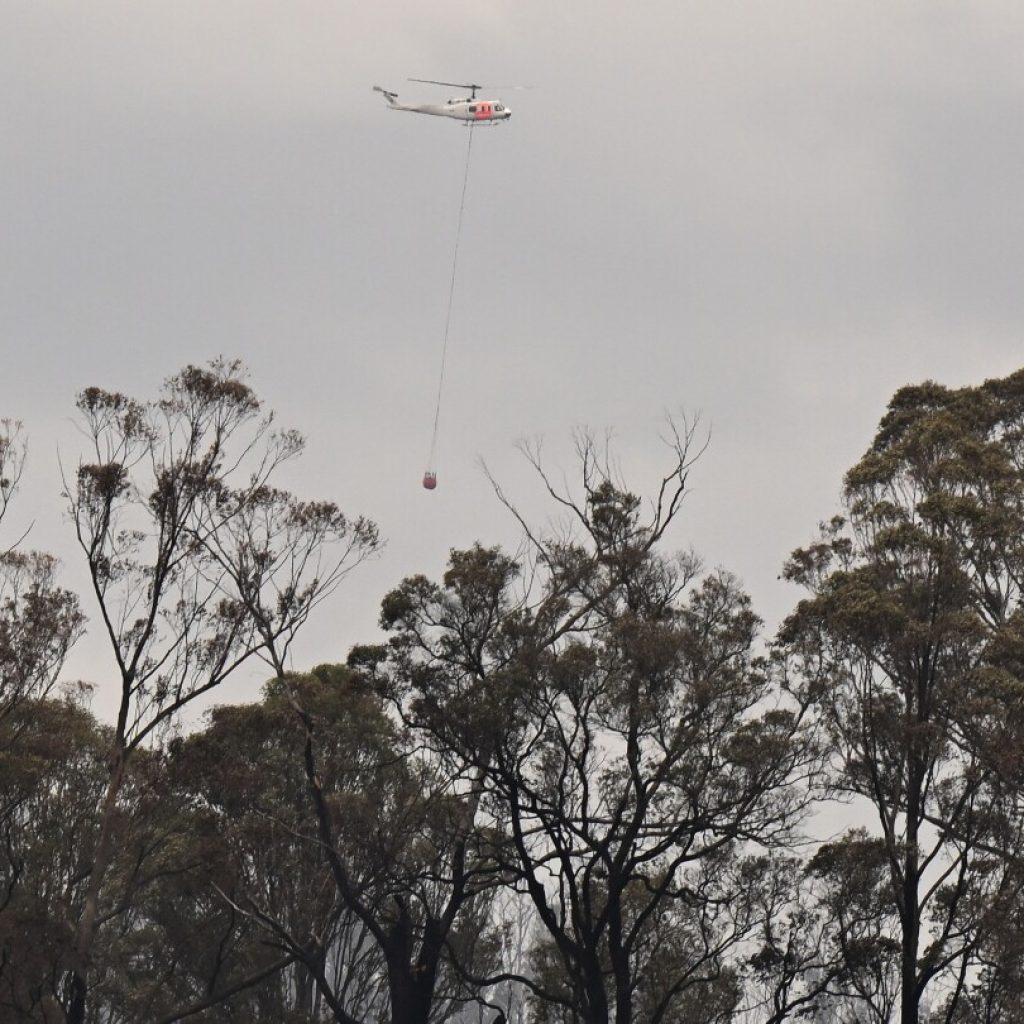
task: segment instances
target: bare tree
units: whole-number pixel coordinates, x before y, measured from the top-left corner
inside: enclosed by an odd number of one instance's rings
[[[11,499],[17,489],[24,467],[27,450],[27,444],[22,433],[23,429],[21,422],[5,418],[0,420],[0,522],[5,516]]]
[[[351,525],[339,514],[302,516],[303,505],[270,487],[277,469],[301,453],[304,441],[297,432],[275,430],[237,362],[217,360],[205,368],[190,366],[166,381],[161,398],[147,403],[91,386],[77,400],[90,448],[64,492],[115,666],[120,695],[109,755],[109,781],[99,813],[98,835],[82,914],[76,928],[75,957],[67,982],[70,1024],[84,1023],[95,937],[101,922],[101,896],[111,856],[112,826],[129,759],[142,743],[157,739],[187,705],[215,688],[253,656],[280,657],[312,610],[339,582],[346,569],[375,550],[379,543],[374,527],[363,520]],[[287,533],[276,537],[286,545],[267,561],[246,543],[252,532],[241,526],[269,504],[292,510]],[[264,619],[253,614],[250,592],[239,585],[255,573],[264,589],[286,576],[280,599]],[[248,577],[230,570],[249,565]]]

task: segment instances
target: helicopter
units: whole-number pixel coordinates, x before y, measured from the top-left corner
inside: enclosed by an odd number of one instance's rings
[[[407,104],[398,102],[398,94],[376,85],[372,87],[376,91],[381,92],[392,110],[399,110],[452,118],[468,124],[478,124],[482,123],[497,124],[508,120],[511,116],[511,109],[498,100],[477,99],[477,92],[484,87],[478,84],[468,84],[444,82],[433,80],[409,79],[409,81],[470,90],[470,96],[453,98],[442,104]]]

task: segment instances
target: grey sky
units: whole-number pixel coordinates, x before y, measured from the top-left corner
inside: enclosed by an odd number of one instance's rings
[[[91,383],[148,396],[180,366],[221,353],[245,359],[266,402],[310,438],[309,454],[288,480],[300,492],[376,518],[390,543],[383,557],[349,584],[308,634],[301,663],[343,657],[351,643],[372,638],[379,597],[409,571],[440,572],[449,547],[517,538],[475,463],[480,455],[534,518],[550,511],[512,448],[516,437],[544,435],[553,465],[570,467],[569,432],[581,423],[617,431],[625,475],[642,490],[662,465],[657,435],[664,410],[700,411],[714,433],[674,540],[739,573],[771,624],[797,596],[775,578],[785,555],[835,509],[841,474],[864,449],[893,389],[928,376],[955,385],[1007,373],[1024,363],[1024,183],[1024,8],[1019,3],[653,2],[388,3],[9,0],[0,10],[0,302],[5,368],[0,413],[25,420],[33,452],[18,516],[37,521],[31,540],[66,557],[71,581],[83,582],[60,510],[56,449],[72,464],[79,444],[70,418],[75,391]],[[407,76],[533,85],[501,95],[515,110],[510,124],[476,134],[452,328],[436,493],[419,489],[428,449],[466,130],[452,122],[387,111],[373,83],[430,101],[454,91],[407,84]],[[70,668],[102,683],[103,646],[88,641]]]

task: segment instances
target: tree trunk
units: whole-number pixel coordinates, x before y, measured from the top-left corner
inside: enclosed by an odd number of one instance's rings
[[[901,959],[901,1024],[918,1024],[920,996],[918,985],[918,953],[920,938],[921,911],[919,904],[920,872],[918,845],[919,837],[921,800],[924,770],[912,745],[910,754],[907,805],[906,849],[904,858]]]
[[[921,998],[918,988],[918,946],[921,939],[921,915],[918,905],[918,878],[916,874],[916,852],[906,860],[907,874],[903,886],[903,898],[905,905],[903,913],[903,939],[900,954],[900,1024],[918,1024]],[[914,862],[911,871],[911,858]]]
[[[111,771],[102,809],[96,849],[88,880],[83,909],[75,937],[68,1017],[68,1024],[85,1024],[89,981],[97,928],[100,891],[113,854],[113,830],[118,795],[123,784],[127,752],[119,744],[111,754]]]
[[[432,1006],[433,986],[425,986],[417,984],[415,979],[405,970],[389,971],[389,991],[391,1003],[391,1024],[429,1024],[430,1014]]]
[[[586,1004],[586,1024],[611,1024],[610,1011],[603,977],[599,965],[595,964],[597,971],[588,971],[586,979]]]

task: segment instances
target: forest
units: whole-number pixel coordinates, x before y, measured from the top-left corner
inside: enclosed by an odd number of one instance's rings
[[[332,615],[331,598],[385,542],[374,522],[280,487],[281,468],[302,455],[303,437],[276,424],[237,361],[184,367],[150,400],[88,387],[77,396],[81,449],[64,469],[63,505],[90,587],[75,594],[57,559],[5,534],[0,552],[0,1021],[48,1024],[321,1024],[783,1024],[1013,1024],[1024,1017],[1024,370],[974,386],[909,385],[895,392],[859,462],[835,469],[842,496],[802,549],[779,553],[780,571],[803,595],[771,636],[737,578],[668,543],[705,442],[693,423],[669,421],[661,481],[651,494],[633,494],[602,439],[579,433],[573,471],[551,473],[536,448],[523,448],[549,497],[550,518],[539,528],[494,484],[523,537],[515,552],[479,542],[452,552],[444,577],[399,579],[380,602],[380,635],[300,672],[292,659],[307,621]],[[64,663],[85,630],[104,639],[110,671],[90,683],[116,695],[109,721],[92,714],[90,685],[65,682]],[[31,470],[24,427],[6,420],[0,430],[0,517]],[[218,703],[218,686],[258,664],[265,682],[258,702]]]

